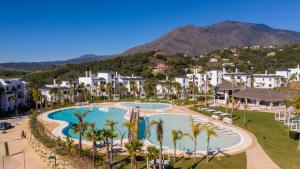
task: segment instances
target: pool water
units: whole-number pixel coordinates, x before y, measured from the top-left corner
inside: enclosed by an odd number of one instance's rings
[[[73,124],[77,122],[77,119],[73,115],[74,112],[78,112],[83,113],[87,111],[92,111],[89,112],[84,120],[87,122],[92,122],[96,121],[96,128],[101,129],[110,127],[105,125],[106,120],[110,119],[119,122],[116,126],[116,130],[117,136],[114,140],[120,140],[121,136],[120,132],[121,133],[125,133],[124,139],[127,139],[127,128],[122,125],[127,121],[124,117],[127,111],[127,110],[121,108],[111,107],[85,107],[83,108],[77,108],[60,110],[49,114],[48,117],[52,119],[64,121],[69,122],[69,125],[63,129],[63,134],[69,137],[78,138],[79,136],[78,134],[74,134],[71,129]],[[144,131],[146,127],[151,121],[156,120],[163,119],[163,130],[164,134],[163,145],[164,147],[173,148],[173,144],[172,140],[171,129],[180,130],[184,133],[191,133],[191,127],[190,116],[186,115],[172,114],[161,114],[157,115],[154,115],[142,118],[139,125],[139,131],[138,136],[140,139],[144,139]],[[241,136],[238,134],[233,132],[228,129],[222,130],[217,130],[218,136],[211,138],[210,145],[210,149],[222,149],[227,148],[233,146],[237,144],[241,141]],[[177,141],[177,149],[182,150],[193,150],[193,143],[189,137],[185,137],[181,140]],[[197,151],[206,151],[206,144],[207,135],[203,131],[197,139]],[[155,128],[151,128],[151,134],[146,139],[151,143],[155,145],[160,145],[156,138]]]
[[[124,117],[127,111],[123,109],[112,107],[103,108],[99,107],[91,107],[89,108],[82,108],[66,109],[54,112],[48,115],[48,117],[52,119],[64,121],[69,122],[69,125],[63,129],[63,134],[69,137],[75,138],[79,138],[79,134],[74,134],[71,129],[73,124],[79,121],[73,116],[73,112],[78,112],[83,113],[87,111],[92,111],[90,112],[89,112],[84,120],[87,122],[92,122],[96,121],[96,128],[99,129],[106,128],[110,128],[104,124],[107,122],[105,121],[109,119],[119,122],[116,126],[116,132],[118,136],[115,139],[117,140],[121,138],[119,133],[126,133],[124,138],[126,139],[127,137],[127,128],[121,125],[127,121]]]
[[[171,106],[170,104],[162,103],[150,103],[134,102],[124,102],[126,103],[121,103],[122,106],[133,108],[137,107],[137,106],[141,108],[142,109],[155,109],[155,110],[159,109],[163,109],[170,108]]]
[[[188,133],[191,134],[191,123],[190,116],[186,115],[170,114],[162,114],[160,115],[156,115],[148,117],[147,121],[151,122],[152,120],[156,120],[163,119],[163,130],[164,134],[163,135],[164,139],[163,140],[163,146],[174,149],[171,133],[172,129],[180,130],[184,133]],[[218,136],[210,138],[210,146],[209,146],[211,150],[215,150],[227,148],[233,146],[237,144],[242,140],[239,134],[231,132],[227,129],[223,131],[217,130]],[[179,150],[194,150],[192,141],[189,137],[185,137],[181,140],[177,141],[177,146],[175,147]],[[197,151],[206,151],[207,141],[207,137],[204,131],[198,136],[197,143]],[[151,129],[151,135],[147,139],[151,144],[160,145],[156,137],[155,128]]]

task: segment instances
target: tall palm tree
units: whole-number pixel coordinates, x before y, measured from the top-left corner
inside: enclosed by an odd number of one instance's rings
[[[36,88],[32,90],[32,96],[33,100],[35,103],[36,107],[36,111],[38,111],[38,104],[41,104],[40,100],[41,102],[41,94],[39,90],[37,89],[39,88]]]
[[[134,98],[138,90],[136,81],[131,81],[129,82],[130,86],[130,92],[132,96],[133,94]]]
[[[176,159],[176,145],[177,141],[182,139],[184,135],[183,134],[181,130],[172,130],[171,132],[173,144],[174,146],[174,155],[173,160],[175,165]]]
[[[83,113],[77,112],[73,113],[73,115],[77,120],[78,122],[74,124],[73,123],[72,130],[73,132],[77,134],[79,134],[79,138],[78,151],[78,155],[79,159],[81,155],[82,143],[82,137],[84,134],[87,128],[88,125],[85,121],[84,123],[84,119],[87,115],[88,111]]]
[[[18,116],[18,105],[17,104],[18,100],[17,89],[14,85],[12,89],[12,90],[14,94],[13,97],[15,102],[14,107],[16,116]]]
[[[211,137],[217,136],[217,132],[215,127],[210,127],[209,125],[205,125],[205,130],[207,137],[207,164],[209,161],[209,157],[208,159],[209,153],[209,145]]]
[[[196,159],[197,143],[197,139],[201,132],[202,132],[203,128],[200,123],[195,122],[192,118],[191,116],[191,125],[192,133],[191,137],[194,145],[194,163],[196,163]]]
[[[166,88],[167,92],[167,98],[170,99],[170,92],[172,88],[172,84],[171,80],[167,80],[164,84]]]
[[[147,129],[147,133],[150,134],[150,129],[153,127],[155,127],[156,131],[157,139],[159,142],[159,152],[160,150],[159,157],[159,169],[163,168],[162,167],[162,151],[163,147],[162,149],[163,139],[163,122],[160,118],[159,120],[155,120],[151,121]]]
[[[125,148],[126,148],[128,152],[131,157],[131,169],[136,169],[137,167],[137,162],[136,157],[139,153],[143,146],[143,142],[139,141],[141,140],[134,139],[132,140],[128,143],[125,144]]]
[[[180,83],[178,82],[172,82],[172,85],[176,91],[176,96],[179,97],[179,93],[180,93],[182,88],[181,87]]]
[[[104,140],[104,142],[106,146],[106,154],[107,158],[105,159],[107,159],[106,164],[108,169],[111,169],[112,162],[110,156],[110,149],[109,145],[110,145],[109,139],[113,137],[116,137],[116,134],[110,129],[103,129],[102,132]]]
[[[0,84],[0,112],[2,112],[2,105],[1,101],[2,97],[5,92],[5,88]]]
[[[156,168],[156,160],[159,156],[159,150],[154,146],[148,146],[147,149],[148,155],[147,153],[147,158],[148,160],[152,160],[152,158],[154,162],[152,163],[154,163],[153,166],[154,169]]]
[[[96,146],[96,141],[101,140],[103,139],[102,130],[98,130],[95,128],[96,124],[95,120],[93,123],[88,123],[89,128],[88,129],[85,133],[84,132],[86,138],[88,141],[92,141],[93,155],[93,168],[95,169],[96,167],[96,155],[97,157],[96,151],[97,147]]]
[[[192,92],[193,98],[193,102],[195,102],[195,80],[197,80],[197,79],[196,75],[192,75],[190,78],[192,81]]]
[[[112,85],[111,83],[106,83],[105,87],[108,98],[110,100],[111,97]]]
[[[117,122],[109,119],[107,120],[106,121],[105,125],[110,127],[110,128],[114,133],[115,131],[115,126],[119,123]],[[110,140],[110,151],[111,149],[110,156],[110,160],[113,161],[113,137],[111,137]]]
[[[137,127],[136,123],[138,122],[135,121],[128,121],[124,123],[123,122],[123,126],[127,128],[128,130],[128,142],[130,142],[130,140],[135,139],[137,136]]]

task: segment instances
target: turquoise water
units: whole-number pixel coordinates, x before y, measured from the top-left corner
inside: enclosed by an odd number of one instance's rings
[[[127,128],[121,125],[127,121],[124,117],[126,110],[124,109],[112,107],[106,108],[92,107],[88,108],[67,109],[54,112],[48,115],[49,118],[59,120],[65,121],[71,123],[63,129],[63,134],[70,137],[74,138],[78,138],[78,135],[73,133],[71,129],[72,125],[78,121],[73,115],[74,112],[80,112],[91,111],[84,120],[87,122],[92,122],[96,121],[96,126],[98,129],[107,128],[109,127],[105,125],[106,120],[110,119],[119,122],[116,126],[116,132],[118,136],[114,139],[119,140],[120,138],[120,133],[125,133],[124,139],[128,138],[127,137]],[[186,115],[170,114],[160,114],[162,115],[147,116],[145,120],[141,120],[139,127],[139,138],[144,139],[144,130],[146,125],[153,120],[162,119],[164,123],[163,126],[164,135],[163,146],[173,148],[173,144],[171,134],[171,129],[180,130],[186,133],[191,133],[191,127],[190,117]],[[225,148],[230,147],[239,143],[242,138],[237,134],[235,134],[229,131],[218,131],[218,136],[211,138],[210,147],[212,149],[221,149]],[[193,150],[193,143],[187,136],[181,140],[177,142],[177,149],[184,150],[188,149]],[[207,143],[206,142],[206,135],[203,131],[197,140],[197,151],[205,151]],[[152,143],[152,144],[159,145],[159,143],[156,138],[155,128],[151,128],[151,135],[146,139]]]
[[[120,139],[120,132],[122,133],[126,133],[124,138],[126,139],[127,137],[127,128],[122,125],[123,123],[127,121],[124,117],[125,113],[126,115],[126,110],[124,109],[112,107],[106,108],[92,107],[90,108],[84,108],[68,109],[62,110],[49,114],[48,117],[52,119],[60,120],[65,121],[71,123],[67,127],[63,129],[63,134],[70,137],[75,138],[79,138],[78,134],[74,134],[71,129],[73,122],[73,124],[77,122],[77,120],[73,115],[74,112],[78,112],[83,113],[86,111],[92,111],[90,112],[89,112],[84,120],[87,122],[92,122],[96,121],[96,128],[100,129],[104,128],[108,128],[109,127],[105,125],[106,120],[111,119],[118,122],[116,126],[116,130],[118,137],[114,138],[117,140]]]
[[[171,106],[170,104],[160,103],[150,103],[134,102],[127,102],[125,103],[121,103],[122,107],[123,106],[134,108],[138,106],[139,107],[142,109],[165,109],[170,107]]]
[[[180,130],[184,133],[188,133],[191,134],[191,127],[190,116],[185,115],[169,114],[164,114],[160,115],[149,116],[147,121],[151,122],[153,120],[163,119],[163,130],[164,134],[163,145],[170,148],[174,148],[171,133],[172,129],[179,130]],[[211,138],[210,145],[210,149],[215,150],[226,148],[237,144],[240,142],[241,138],[238,134],[232,134],[232,132],[228,132],[228,128],[226,132],[224,132],[218,131],[218,136],[216,137]],[[193,150],[193,143],[189,137],[185,137],[181,140],[177,142],[177,149],[183,150],[187,150],[188,149]],[[197,151],[206,151],[207,141],[207,137],[205,133],[206,132],[202,132],[198,138],[197,141]],[[155,128],[151,129],[151,135],[147,138],[148,142],[149,140],[152,144],[159,145],[159,143],[156,138],[156,137]]]

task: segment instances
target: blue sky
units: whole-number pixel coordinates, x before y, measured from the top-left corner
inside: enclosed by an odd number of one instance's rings
[[[77,57],[84,54],[92,53],[101,55],[104,54],[113,54],[122,52],[131,47],[151,41],[178,26],[191,24],[199,26],[204,26],[226,20],[260,23],[264,23],[273,27],[278,28],[300,31],[300,0],[184,0],[147,0],[149,1],[137,0],[118,1],[110,0],[96,1],[88,0],[84,1],[74,0],[65,1],[61,0],[38,1],[24,0],[17,1],[9,0],[0,2],[0,62],[35,61],[56,60],[60,60]]]

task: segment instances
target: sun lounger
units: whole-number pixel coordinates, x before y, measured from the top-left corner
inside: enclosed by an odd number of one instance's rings
[[[211,118],[216,120],[220,120],[220,117],[216,115],[212,115]]]

